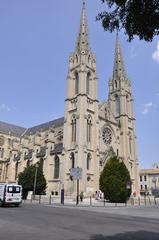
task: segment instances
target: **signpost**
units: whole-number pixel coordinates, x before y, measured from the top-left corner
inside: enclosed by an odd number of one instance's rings
[[[70,176],[74,179],[72,180],[77,180],[77,190],[76,205],[80,204],[79,203],[79,180],[82,179],[82,168],[76,167],[78,168],[71,168],[70,171]]]
[[[70,171],[70,176],[74,177],[73,178],[73,180],[82,179],[82,168],[76,167],[78,168],[71,168]]]

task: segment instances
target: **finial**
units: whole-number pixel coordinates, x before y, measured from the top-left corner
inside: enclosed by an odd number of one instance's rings
[[[87,22],[86,7],[86,0],[82,0],[83,5],[82,8],[81,18],[80,25],[80,30],[78,36],[76,48],[78,52],[88,52],[90,50],[89,43],[88,34],[88,30],[87,26],[88,26]]]

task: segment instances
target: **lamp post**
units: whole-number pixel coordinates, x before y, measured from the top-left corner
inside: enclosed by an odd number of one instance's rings
[[[131,193],[131,181],[128,181],[126,184],[127,195],[127,199],[125,201],[125,205],[127,205],[128,195],[129,197],[129,190]]]
[[[37,173],[38,163],[36,163],[35,166],[35,172],[34,183],[33,194],[35,200],[35,195],[36,187],[37,177]]]

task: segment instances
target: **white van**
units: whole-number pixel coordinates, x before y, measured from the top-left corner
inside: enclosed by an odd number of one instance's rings
[[[22,187],[21,185],[13,184],[0,184],[0,206],[11,205],[13,205],[17,207],[22,203]]]

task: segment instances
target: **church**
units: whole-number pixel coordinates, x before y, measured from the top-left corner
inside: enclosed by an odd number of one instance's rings
[[[70,169],[78,167],[82,169],[82,177],[79,182],[79,187],[87,196],[99,189],[99,181],[100,173],[110,157],[117,155],[120,160],[124,162],[130,173],[133,192],[139,193],[139,165],[137,155],[135,125],[135,120],[133,107],[134,103],[130,81],[127,77],[124,65],[118,34],[116,38],[114,65],[112,75],[108,85],[109,91],[108,100],[100,103],[98,99],[98,80],[96,74],[96,58],[91,50],[88,38],[88,28],[85,2],[83,2],[80,24],[80,30],[77,39],[77,43],[74,51],[69,58],[67,82],[67,89],[65,101],[65,108],[64,117],[47,122],[30,128],[26,128],[3,122],[0,122],[0,182],[16,183],[19,172],[22,172],[27,166],[41,162],[47,183],[47,194],[59,195],[62,188],[65,190],[65,195],[75,195],[77,185],[76,180],[72,180],[70,173]]]

